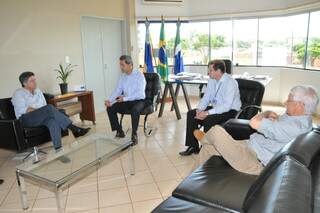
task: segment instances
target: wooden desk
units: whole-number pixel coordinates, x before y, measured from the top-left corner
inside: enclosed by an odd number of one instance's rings
[[[56,95],[52,98],[48,100],[48,103],[53,105],[56,107],[57,107],[59,102],[61,102],[69,100],[74,98],[78,98],[78,101],[81,102],[82,110],[82,112],[80,114],[80,118],[83,122],[85,120],[92,121],[94,125],[96,120],[95,115],[94,105],[93,92],[91,91],[84,91],[82,92],[70,92],[66,94],[62,95]]]

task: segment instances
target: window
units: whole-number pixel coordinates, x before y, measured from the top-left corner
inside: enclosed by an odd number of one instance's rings
[[[310,17],[309,32],[308,40],[307,59],[307,68],[316,69],[320,69],[320,29],[319,25],[320,21],[320,11],[316,12],[310,13]]]
[[[209,59],[209,22],[190,22],[192,23],[187,23],[181,26],[181,36],[182,48],[183,52],[184,64],[207,64]]]
[[[138,50],[139,64],[140,66],[144,66],[144,51],[145,45],[144,47],[145,43],[145,24],[141,23],[139,23],[138,26]],[[152,38],[152,42],[154,43],[154,38]]]
[[[308,15],[306,14],[292,16],[260,19],[259,28],[259,40],[258,63],[259,65],[284,66],[303,67],[304,61],[304,57],[307,29]]]
[[[181,44],[185,65],[207,65],[210,59],[232,59],[234,64],[243,65],[278,66],[292,67],[314,69],[320,70],[320,27],[318,26],[320,22],[320,11],[315,12],[275,17],[256,18],[225,20],[219,20],[182,23],[180,29]],[[173,66],[174,60],[174,48],[176,29],[176,23],[170,22],[165,23],[165,34],[167,45],[168,64]],[[139,64],[143,66],[144,62],[145,24],[141,22],[138,26]],[[150,23],[150,31],[154,49],[154,55],[157,61],[160,29],[161,23]]]
[[[258,61],[258,65],[275,66],[285,66],[287,63],[288,48],[286,38],[289,36],[287,28],[287,21],[286,17],[278,17],[274,18],[264,18],[259,20],[259,38]]]
[[[211,59],[232,59],[232,21],[227,21],[215,21],[211,22],[211,27],[210,25],[211,33]]]
[[[233,46],[234,44],[233,57],[233,62],[234,64],[245,65],[256,65],[257,59],[257,41],[258,23],[258,19],[248,19],[244,20],[234,20],[233,27],[234,25],[233,32],[233,36],[234,40]]]
[[[287,57],[287,62],[286,66],[298,67],[303,68],[304,64],[305,50],[307,32],[308,22],[308,14],[303,14],[299,15],[291,16],[287,17],[287,30],[289,34],[287,40],[286,38],[287,44],[285,44],[289,47],[289,51]]]

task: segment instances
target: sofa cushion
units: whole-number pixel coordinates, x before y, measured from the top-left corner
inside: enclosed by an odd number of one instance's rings
[[[311,194],[312,190],[311,177],[310,172],[307,167],[298,162],[292,156],[286,156],[279,162],[281,162],[274,170],[270,170],[270,175],[266,181],[262,183],[260,188],[251,197],[250,201],[246,200],[245,204],[243,208],[245,212],[252,213],[257,213],[255,212],[264,213],[270,212],[277,213],[299,213],[303,212],[306,213],[311,212],[312,198]]]
[[[195,203],[180,199],[174,197],[170,197],[162,203],[155,209],[151,212],[154,213],[172,213],[170,212],[179,213],[227,213],[230,211],[227,211],[220,209],[197,204]]]
[[[47,127],[45,126],[40,126],[38,127],[27,127],[23,128],[25,137],[28,138],[35,137],[40,135],[49,134],[49,131]]]
[[[235,210],[240,211],[247,192],[257,177],[252,175],[241,173],[235,170],[224,160],[220,157],[216,156],[212,156],[212,157],[185,179],[173,192],[173,196],[190,201],[214,207],[223,208],[226,210]]]

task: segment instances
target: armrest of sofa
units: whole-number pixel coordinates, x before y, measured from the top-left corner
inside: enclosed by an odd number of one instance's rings
[[[241,119],[230,119],[225,123],[224,122],[223,126],[228,133],[235,139],[238,140],[242,140],[249,139],[250,135],[257,131],[253,129],[252,129],[249,124],[249,120]]]
[[[23,149],[21,146],[21,143],[24,143],[24,139],[23,132],[20,121],[16,119],[12,120],[0,120],[0,139],[1,137],[0,147],[2,148],[19,151]]]

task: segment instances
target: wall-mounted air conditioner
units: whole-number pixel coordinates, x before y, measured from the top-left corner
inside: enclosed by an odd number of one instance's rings
[[[142,0],[143,4],[180,4],[180,5],[184,3],[185,0]]]

